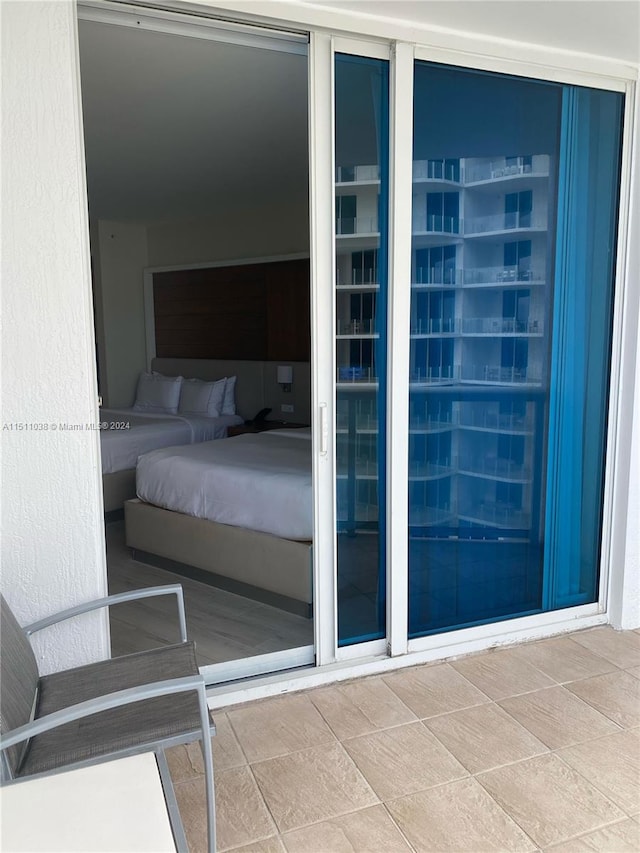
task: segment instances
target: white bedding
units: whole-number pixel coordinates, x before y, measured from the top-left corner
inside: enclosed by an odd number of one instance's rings
[[[139,459],[136,476],[138,497],[145,502],[189,515],[234,526],[249,528],[287,539],[312,540],[311,430],[293,429],[241,435],[227,440],[203,443],[191,446],[166,448],[147,453]]]
[[[167,446],[188,444],[226,437],[226,430],[229,425],[242,423],[242,418],[236,415],[225,415],[215,418],[200,416],[192,416],[142,413],[131,409],[100,409],[102,470],[104,474],[135,468],[138,457],[146,452]],[[124,429],[119,426],[128,424]]]

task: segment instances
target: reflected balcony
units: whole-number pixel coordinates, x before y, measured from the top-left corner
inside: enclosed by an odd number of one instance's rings
[[[462,270],[449,268],[435,267],[417,267],[415,271],[414,281],[414,285],[432,285],[446,287],[462,284],[464,279]]]
[[[541,272],[514,266],[497,266],[493,267],[478,267],[466,268],[464,271],[463,282],[464,286],[474,286],[492,284],[500,285],[519,282],[526,283],[540,283],[544,281],[544,276]]]
[[[336,235],[341,236],[370,234],[374,234],[378,233],[378,222],[377,217],[341,217],[336,219]]]
[[[460,427],[464,428],[497,432],[503,431],[524,434],[531,433],[533,426],[533,419],[517,414],[509,414],[481,410],[468,412],[464,411],[459,414],[458,423]]]
[[[428,180],[442,180],[456,183],[460,183],[460,165],[458,160],[432,159],[428,160],[419,160],[413,162],[413,182]]]
[[[508,213],[503,213],[485,216],[467,217],[464,223],[464,232],[466,236],[522,229],[543,230],[547,228],[547,220],[546,215],[538,213],[515,211]]]
[[[514,318],[494,317],[471,317],[460,320],[460,333],[468,335],[543,335],[543,323],[538,320],[518,320]]]
[[[494,384],[530,384],[537,385],[541,383],[542,379],[540,371],[534,368],[524,367],[489,365],[471,365],[463,367],[460,373],[460,381]]]
[[[439,215],[414,216],[413,225],[413,231],[417,233],[425,232],[432,233],[455,234],[461,233],[461,227],[462,221],[459,217]]]
[[[518,463],[511,459],[499,457],[494,454],[486,454],[482,457],[466,455],[460,457],[458,473],[520,483],[531,482],[531,469],[522,463]]]
[[[336,183],[352,183],[378,181],[380,177],[379,169],[378,165],[360,165],[356,166],[336,166]]]

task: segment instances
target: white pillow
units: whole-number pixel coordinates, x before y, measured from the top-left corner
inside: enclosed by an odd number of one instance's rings
[[[135,403],[132,409],[149,413],[161,413],[176,414],[178,409],[181,387],[184,377],[168,377],[160,374],[142,372],[138,381]]]
[[[235,415],[236,413],[235,396],[236,376],[226,378],[226,383],[223,404],[221,413],[224,415]]]
[[[178,411],[182,414],[201,415],[211,417],[219,417],[222,410],[226,383],[226,379],[213,382],[208,382],[195,379],[185,379],[182,384]]]

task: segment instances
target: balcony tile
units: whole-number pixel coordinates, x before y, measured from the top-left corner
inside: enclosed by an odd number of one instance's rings
[[[439,853],[467,851],[534,851],[535,845],[474,778],[468,778],[388,802],[387,807],[417,853]]]
[[[631,632],[624,632],[618,631],[607,625],[574,634],[573,639],[582,646],[599,655],[620,668],[624,668],[640,665],[640,636]]]
[[[640,729],[636,729],[617,733],[561,750],[556,754],[591,782],[600,791],[628,814],[632,815],[640,813]]]
[[[545,853],[602,853],[602,851],[610,851],[610,853],[637,853],[640,848],[640,825],[633,820],[629,819],[602,828],[565,842],[545,848]]]
[[[498,706],[492,704],[479,706],[428,719],[424,723],[437,737],[444,746],[472,773],[476,773],[531,757],[548,751],[546,746]]]
[[[418,722],[348,740],[343,745],[373,789],[383,801],[402,796],[468,775],[467,771],[422,723]]]
[[[494,700],[532,691],[555,684],[553,680],[520,656],[514,650],[508,649],[463,658],[452,662],[452,667]]]
[[[383,805],[377,805],[319,823],[309,827],[286,833],[283,838],[288,853],[310,853],[314,851],[325,853],[353,853],[357,851],[375,853],[382,851],[386,853],[408,853],[411,849],[389,815]]]
[[[624,728],[629,728],[640,725],[640,681],[624,671],[619,671],[569,684],[566,688],[613,721]]]
[[[619,730],[615,724],[588,704],[579,700],[563,687],[553,687],[502,700],[498,704],[542,742],[552,750],[609,734]]]
[[[562,637],[525,645],[513,650],[517,655],[559,683],[564,683],[605,673],[614,670],[615,666],[600,656],[593,653],[574,641],[574,638]]]
[[[229,711],[228,716],[237,737],[249,762],[259,761],[325,743],[335,742],[335,737],[318,711],[307,696],[293,694]]]
[[[320,746],[260,762],[251,767],[268,807],[281,833],[285,832],[355,811],[376,804],[378,799],[341,745],[336,743]]]
[[[540,848],[564,840],[579,834],[595,830],[603,825],[625,817],[624,813],[606,798],[578,773],[552,754],[547,754],[481,774],[477,778],[480,783]]]
[[[316,691],[310,694],[311,700],[340,740],[358,736],[381,729],[408,723],[416,720],[415,716],[409,709],[385,683],[381,678],[373,678]]]
[[[385,677],[384,681],[403,702],[420,718],[426,718],[472,706],[490,702],[489,698],[461,675],[448,663],[434,666],[415,667]]]

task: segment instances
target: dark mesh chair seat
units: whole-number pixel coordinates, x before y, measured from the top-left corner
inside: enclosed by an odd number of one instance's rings
[[[197,696],[191,692],[145,700],[82,718],[32,738],[17,775],[32,775],[134,747],[146,742],[153,743],[192,732],[195,740],[199,735],[201,727]],[[189,642],[113,659],[41,677],[36,712],[36,719],[74,704],[138,685],[198,674],[194,644]]]
[[[215,731],[206,703],[205,685],[196,662],[195,645],[187,640],[181,587],[175,585],[122,594],[86,604],[21,629],[3,597],[0,626],[1,689],[0,693],[1,723],[2,784],[7,784],[23,778],[52,773],[140,752],[153,751],[156,755],[178,849],[187,851],[187,847],[164,752],[168,746],[200,740],[204,755],[210,853],[215,850],[215,821],[212,759],[210,737]],[[167,593],[177,596],[183,642],[40,676],[28,636],[56,622],[99,607]]]

